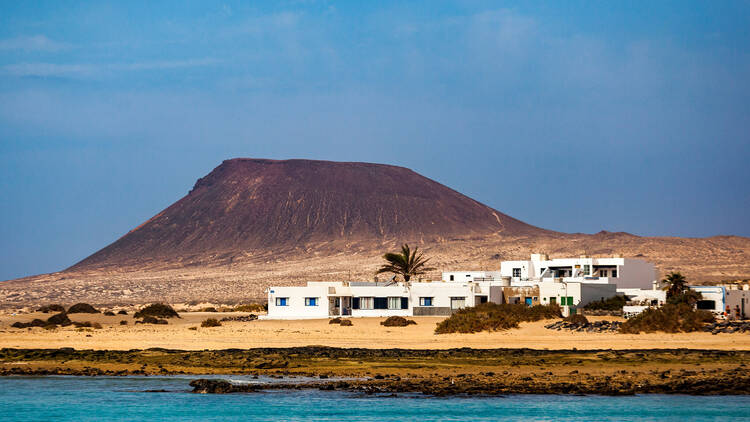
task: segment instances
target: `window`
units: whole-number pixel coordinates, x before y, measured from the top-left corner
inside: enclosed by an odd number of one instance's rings
[[[612,270],[611,275],[611,277],[616,278],[617,278],[617,270],[615,269],[616,270]]]
[[[609,271],[601,269],[603,270],[600,270],[600,276],[602,277],[606,277],[608,276],[608,272]]]
[[[466,298],[464,297],[451,297],[451,309],[461,309],[465,307],[465,302]]]
[[[697,309],[702,310],[713,310],[716,308],[716,304],[714,300],[699,300],[696,304]]]
[[[399,297],[388,297],[387,300],[387,308],[390,309],[401,309],[401,298]]]
[[[316,297],[309,297],[305,298],[305,306],[318,306],[318,298]]]
[[[278,306],[288,306],[288,298],[284,297],[277,297],[275,301],[277,307]]]
[[[591,275],[591,266],[587,264],[588,265],[584,265],[583,268],[584,275],[587,276]]]
[[[521,268],[513,268],[512,272],[513,276],[513,277],[517,277],[520,278],[521,276]]]
[[[561,304],[571,306],[573,305],[573,297],[562,297],[561,300]]]
[[[419,302],[420,306],[433,306],[433,297],[420,297]]]
[[[555,304],[557,302],[555,297],[550,297],[549,299],[551,304]]]
[[[449,279],[450,281],[454,281],[454,275],[450,275]]]
[[[401,309],[408,309],[409,305],[409,298],[407,297],[402,297],[400,298],[401,300]]]
[[[360,309],[360,298],[358,297],[353,297],[352,300],[352,309]]]
[[[360,298],[359,299],[359,309],[368,310],[373,308],[374,297],[362,297]]]
[[[388,309],[388,298],[386,297],[375,297],[374,300],[374,309]]]

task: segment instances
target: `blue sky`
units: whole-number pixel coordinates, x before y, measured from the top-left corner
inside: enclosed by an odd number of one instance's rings
[[[226,159],[234,157],[293,158],[378,162],[406,166],[508,214],[538,226],[568,232],[626,231],[641,235],[710,236],[720,234],[750,235],[750,30],[750,1],[694,2],[654,2],[353,2],[301,1],[279,2],[0,2],[0,280],[62,269],[98,250],[186,194],[195,181]]]

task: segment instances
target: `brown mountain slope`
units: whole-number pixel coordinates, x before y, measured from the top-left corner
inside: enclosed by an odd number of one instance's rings
[[[247,251],[272,248],[277,250],[292,249],[315,243],[335,241],[379,241],[417,239],[427,241],[437,241],[458,236],[485,236],[491,234],[539,236],[550,233],[505,215],[406,168],[379,164],[297,160],[234,159],[225,161],[208,175],[198,180],[188,195],[110,245],[75,265],[73,270],[108,265],[120,266],[158,259],[174,260],[197,256],[209,258],[224,254],[231,256]]]

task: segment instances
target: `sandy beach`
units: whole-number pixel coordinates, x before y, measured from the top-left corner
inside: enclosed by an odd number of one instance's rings
[[[466,334],[434,334],[434,327],[443,317],[414,317],[417,324],[404,327],[385,327],[379,324],[384,318],[355,318],[351,327],[332,325],[326,320],[259,320],[248,322],[224,322],[221,327],[201,328],[199,323],[205,319],[247,315],[243,313],[218,313],[190,312],[169,320],[169,325],[134,325],[133,315],[71,314],[71,320],[99,322],[103,329],[79,329],[68,327],[49,330],[41,328],[21,329],[11,328],[10,324],[17,321],[30,321],[35,318],[48,318],[51,314],[35,313],[19,315],[0,314],[0,347],[29,349],[71,347],[77,349],[112,350],[146,349],[156,347],[187,350],[222,349],[237,348],[318,346],[371,348],[444,349],[465,347],[476,348],[526,348],[547,350],[568,349],[588,350],[595,349],[673,349],[678,348],[728,350],[750,350],[750,334],[729,334],[692,333],[674,334],[656,333],[635,335],[557,331],[544,328],[550,321],[522,323],[520,328],[501,332]],[[590,320],[619,320],[613,317],[590,317]],[[121,320],[127,321],[129,325],[120,325]]]

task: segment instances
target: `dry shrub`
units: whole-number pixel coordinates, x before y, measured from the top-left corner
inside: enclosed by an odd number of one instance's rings
[[[329,324],[340,324],[342,320],[340,317],[336,317],[334,318],[329,320]]]
[[[690,305],[682,303],[680,304],[667,304],[658,308],[648,308],[638,315],[631,318],[621,325],[620,330],[621,333],[633,334],[657,332],[662,332],[671,333],[701,331],[706,323],[715,322],[715,317],[711,312],[700,310],[696,310]]]
[[[589,323],[588,319],[583,315],[581,314],[572,314],[567,317],[563,319],[567,322],[568,322],[581,325]]]
[[[212,327],[218,327],[222,325],[221,322],[216,319],[212,318],[209,318],[201,322],[201,327],[205,328]]]
[[[95,308],[91,305],[86,303],[77,303],[69,308],[67,312],[68,314],[79,313],[99,313],[100,311]]]
[[[484,331],[499,331],[518,327],[520,322],[557,318],[561,317],[560,308],[557,304],[528,306],[524,304],[497,304],[489,302],[477,306],[458,310],[453,315],[437,324],[435,334],[458,333],[472,333]]]
[[[416,322],[400,316],[391,316],[385,320],[380,322],[381,325],[389,327],[401,327],[411,325],[413,324],[416,325]]]
[[[164,325],[168,324],[168,321],[164,319],[159,319],[155,317],[151,316],[144,316],[141,321],[136,321],[135,324],[157,324]]]
[[[234,312],[263,312],[267,311],[266,305],[262,304],[254,303],[249,304],[243,304],[235,306],[232,310]]]
[[[128,321],[124,320],[122,320],[118,323],[121,325],[128,325]]]
[[[166,304],[160,303],[156,303],[154,304],[150,304],[134,314],[134,318],[140,318],[148,316],[159,318],[166,318],[179,317],[178,313],[170,306]]]
[[[204,307],[206,308],[202,308],[197,312],[204,312],[215,313],[219,311],[214,307]]]
[[[57,304],[49,304],[51,305],[47,305],[40,307],[42,308],[37,309],[37,312],[49,313],[50,312],[65,312],[65,308],[61,305]]]
[[[116,313],[119,315],[127,315],[127,311],[123,310],[121,310]]]
[[[349,319],[342,319],[340,323],[341,326],[353,326],[353,324],[351,320]]]
[[[103,313],[103,315],[108,316],[115,316],[115,313],[111,311],[107,311]]]

